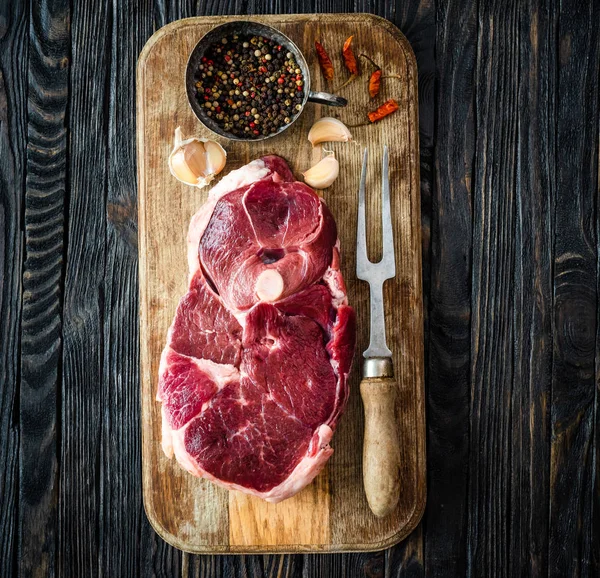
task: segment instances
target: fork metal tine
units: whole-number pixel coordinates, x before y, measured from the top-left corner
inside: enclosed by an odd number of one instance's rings
[[[387,145],[384,149],[382,171],[382,215],[383,255],[381,260],[377,263],[370,262],[367,255],[366,236],[365,201],[366,177],[368,154],[366,148],[364,153],[359,195],[357,232],[357,244],[356,269],[358,278],[369,283],[370,293],[370,341],[369,346],[363,355],[367,360],[374,358],[390,358],[392,354],[386,343],[385,320],[385,310],[383,292],[383,285],[386,279],[395,277],[395,262],[390,201],[389,176],[389,155]]]
[[[390,189],[389,180],[389,154],[387,145],[385,144],[382,165],[382,223],[383,245],[383,255],[381,261],[388,272],[390,276],[387,278],[393,278],[395,275],[395,259],[393,233],[391,215]]]
[[[364,274],[366,275],[370,262],[367,255],[366,238],[365,195],[368,157],[368,150],[366,147],[364,150],[361,178],[359,189],[358,218],[357,229],[357,252],[356,256],[357,262],[356,266],[357,270],[357,277],[362,280],[365,280]]]
[[[359,193],[357,232],[357,240],[356,269],[358,278],[367,281],[373,281],[375,273],[382,280],[393,278],[395,274],[395,260],[390,197],[389,174],[389,154],[387,144],[384,148],[382,167],[382,205],[381,209],[382,217],[383,250],[381,260],[375,264],[368,259],[366,237],[366,204],[365,197],[368,154],[368,148],[364,149],[363,161]]]

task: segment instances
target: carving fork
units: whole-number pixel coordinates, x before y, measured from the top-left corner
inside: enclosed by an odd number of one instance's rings
[[[399,472],[400,466],[400,453],[396,420],[396,409],[397,383],[394,377],[392,354],[386,343],[383,286],[385,280],[395,277],[395,260],[390,202],[389,173],[389,149],[384,145],[382,173],[382,212],[383,256],[377,264],[368,260],[366,242],[365,200],[368,148],[364,152],[359,194],[357,237],[357,278],[370,283],[370,344],[364,353],[363,376],[360,387],[365,413],[365,426],[363,450],[363,475],[364,487],[369,507],[376,516],[383,517],[391,513],[398,503],[400,488]]]

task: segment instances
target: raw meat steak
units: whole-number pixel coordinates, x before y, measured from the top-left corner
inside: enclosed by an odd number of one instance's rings
[[[329,443],[348,396],[347,378],[353,355],[355,335],[354,311],[347,304],[346,291],[339,267],[339,247],[335,222],[324,202],[307,186],[295,181],[286,163],[279,157],[269,155],[228,174],[209,192],[209,201],[192,217],[188,237],[189,289],[179,303],[161,359],[157,400],[162,402],[163,448],[168,458],[174,454],[181,465],[193,474],[276,503],[292,496],[313,480],[333,452]]]

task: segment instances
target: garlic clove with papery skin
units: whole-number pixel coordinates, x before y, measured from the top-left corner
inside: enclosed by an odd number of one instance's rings
[[[322,189],[329,187],[335,180],[339,173],[339,164],[332,151],[329,154],[308,170],[303,173],[304,181],[313,188]]]
[[[335,118],[331,117],[322,117],[314,123],[309,132],[308,139],[313,146],[322,142],[347,142],[352,140],[352,136],[348,128],[342,122]]]
[[[222,171],[226,163],[227,153],[219,143],[207,139],[195,138],[184,139],[180,127],[175,130],[174,146],[169,158],[169,168],[174,177],[184,183],[201,188],[209,184],[217,174]]]
[[[218,175],[225,167],[227,155],[222,146],[216,142],[208,140],[204,144],[206,152],[206,169],[209,174]]]

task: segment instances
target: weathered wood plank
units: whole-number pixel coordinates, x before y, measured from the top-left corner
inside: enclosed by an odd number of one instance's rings
[[[385,566],[386,562],[385,551],[378,551],[380,552],[325,555],[305,555],[302,576],[304,578],[345,578],[349,576],[356,577],[383,578],[385,575]]]
[[[591,528],[591,575],[600,575],[600,468],[598,464],[600,464],[600,309],[597,310],[597,326],[595,366],[596,383],[595,404],[594,416],[595,414],[594,458],[596,466],[595,469],[593,499],[593,508]],[[597,212],[600,205],[600,143],[598,149],[597,192],[596,196],[597,208]],[[597,295],[600,295],[600,247],[598,247],[597,252],[598,257],[597,264]],[[596,239],[600,245],[600,219],[596,218]],[[598,133],[600,142],[600,114],[598,120]]]
[[[141,536],[139,537],[132,533],[133,538],[128,535],[123,538],[135,541],[139,540],[140,564],[140,576],[151,578],[175,578],[182,576],[187,578],[188,574],[182,572],[182,553],[168,544],[158,536],[147,520],[144,512],[141,510],[138,515],[145,519],[141,523]]]
[[[598,81],[600,61],[600,5],[596,2],[566,2],[561,2],[558,27],[558,95],[556,113],[557,128],[556,145],[557,150],[554,255],[554,294],[553,345],[554,357],[551,412],[552,447],[551,452],[550,495],[549,576],[591,576],[592,543],[600,538],[592,535],[594,510],[599,507],[595,486],[597,465],[595,458],[595,431],[598,397],[595,368],[598,301],[598,245],[596,225],[598,217]]]
[[[28,7],[18,0],[0,3],[0,232],[0,389],[0,576],[10,576],[18,569],[17,545],[18,527],[19,397],[18,391],[21,305],[21,280],[24,252],[21,225],[25,176],[27,106]]]
[[[264,556],[263,560],[265,571],[265,576],[268,578],[300,578],[302,571],[303,557],[296,555],[280,554],[282,555],[276,555]]]
[[[65,121],[68,99],[70,25],[69,2],[51,0],[31,5],[29,32],[28,135],[25,202],[25,244],[26,256],[23,275],[23,300],[21,334],[20,427],[20,498],[19,513],[20,573],[24,576],[54,576],[57,526],[58,469],[57,450],[60,427],[57,416],[60,387],[61,328],[63,267],[64,203],[67,185],[67,134]]]
[[[432,195],[431,240],[431,288],[429,310],[428,447],[428,505],[425,516],[425,571],[428,576],[465,575],[467,567],[466,545],[467,525],[467,469],[469,441],[471,282],[472,176],[475,141],[474,124],[474,75],[477,44],[477,16],[474,3],[449,0],[437,2],[436,68],[438,77],[436,122],[435,185]]]
[[[423,533],[424,524],[422,522],[411,534],[407,539],[391,548],[384,551],[385,557],[385,578],[425,578],[424,552],[425,542],[424,544]]]
[[[597,386],[595,396],[595,422],[594,426],[595,430],[594,443],[595,450],[594,459],[596,464],[594,481],[593,502],[593,508],[591,528],[591,570],[590,575],[595,576],[600,575],[600,462],[600,348],[600,310],[599,308],[597,319],[596,351],[595,362],[595,373]],[[598,146],[598,155],[597,188],[596,200],[597,206],[597,211],[600,204],[600,146]],[[598,248],[597,275],[598,280],[597,285],[597,295],[600,295],[600,248]],[[600,219],[596,218],[596,239],[600,241]],[[599,120],[599,135],[600,133],[600,117]]]
[[[101,396],[102,418],[102,462],[100,484],[102,497],[100,525],[100,567],[106,576],[152,576],[150,569],[154,566],[158,574],[173,575],[180,570],[180,553],[175,551],[165,555],[166,544],[151,538],[152,549],[145,551],[140,548],[141,535],[152,531],[143,511],[140,477],[141,451],[139,429],[139,340],[137,246],[137,187],[135,153],[135,118],[131,106],[135,99],[135,69],[138,55],[147,39],[153,32],[153,3],[149,0],[137,2],[134,9],[123,9],[122,3],[115,0],[110,7],[110,53],[107,57],[107,80],[105,108],[107,128],[106,139],[107,186],[106,195],[106,246],[104,278],[103,327],[105,346],[103,352],[103,380]]]
[[[298,555],[275,555],[271,556],[249,555],[212,555],[204,556],[194,555],[183,553],[183,559],[184,563],[182,575],[191,578],[293,578],[298,577],[296,560],[302,560]]]
[[[103,447],[106,442],[102,435],[104,364],[105,348],[104,319],[105,297],[107,152],[108,83],[112,18],[109,6],[102,2],[73,4],[71,46],[72,62],[68,127],[70,132],[69,163],[70,190],[69,195],[63,323],[63,349],[61,418],[62,424],[59,511],[58,576],[100,576],[102,572],[101,561],[102,487],[100,483],[103,473]]]
[[[555,149],[555,126],[553,121],[556,93],[556,80],[554,72],[556,64],[556,12],[553,1],[540,0],[519,7],[520,24],[517,32],[519,45],[519,92],[517,128],[515,187],[516,217],[514,235],[515,250],[514,291],[512,318],[514,337],[513,378],[510,406],[503,409],[511,413],[511,436],[510,479],[505,481],[510,488],[510,508],[503,516],[509,516],[508,533],[509,562],[508,575],[547,576],[550,452],[550,414],[552,355],[552,252]]]
[[[518,77],[515,73],[517,57],[517,7],[514,1],[501,6],[483,2],[479,8],[479,43],[476,76],[476,148],[473,187],[473,234],[471,342],[471,397],[468,510],[468,563],[476,575],[508,575],[508,544],[506,511],[509,507],[509,459],[512,443],[511,415],[508,409],[511,397],[514,348],[512,323],[513,274],[516,248],[514,242],[515,214],[514,182],[517,121]]]

